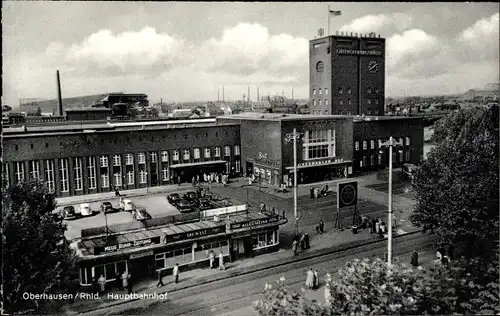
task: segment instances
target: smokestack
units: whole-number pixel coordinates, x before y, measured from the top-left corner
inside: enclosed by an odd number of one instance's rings
[[[248,94],[247,101],[250,102],[250,88],[248,85]]]
[[[220,89],[218,89],[217,94],[218,99],[217,99],[219,103],[220,99]]]
[[[56,73],[57,77],[57,81],[58,95],[59,111],[59,115],[62,116],[64,115],[63,110],[62,98],[61,93],[61,89],[60,76],[59,71],[58,69]]]
[[[292,96],[291,98],[293,101],[294,97],[294,90],[292,87]]]
[[[223,101],[225,104],[225,94],[224,85],[222,88],[222,93]]]
[[[257,85],[257,101],[260,101],[259,87]]]

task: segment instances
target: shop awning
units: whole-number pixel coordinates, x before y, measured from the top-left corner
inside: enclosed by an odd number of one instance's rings
[[[171,165],[170,168],[181,168],[185,167],[202,166],[206,165],[219,164],[226,163],[226,161],[220,160],[218,161],[207,161],[190,163],[186,163]]]
[[[318,167],[334,165],[342,165],[350,163],[352,163],[352,161],[348,160],[340,160],[334,161],[336,160],[332,160],[330,161],[326,161],[316,162],[314,161],[301,163],[297,165],[297,169],[301,169],[314,167]],[[294,170],[293,166],[288,166],[290,167],[286,167],[287,170]]]

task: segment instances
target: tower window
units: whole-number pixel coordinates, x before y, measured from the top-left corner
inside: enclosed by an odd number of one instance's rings
[[[379,89],[377,87],[375,90],[376,95],[377,94],[379,93]]]
[[[325,88],[324,90],[324,94],[327,95],[328,95],[328,88]]]
[[[343,93],[343,91],[341,87],[338,88],[338,93],[341,94]]]
[[[367,88],[367,93],[370,94],[371,94],[372,91],[371,88]]]
[[[343,105],[343,100],[339,100],[339,104],[342,105]]]
[[[350,99],[348,100],[348,104],[351,104],[352,103]]]
[[[319,105],[322,106],[323,105],[322,100],[319,100]]]
[[[329,104],[329,101],[326,99],[325,98],[324,104],[327,105]]]
[[[317,102],[317,100],[313,100],[313,105],[316,106]]]
[[[322,89],[320,89],[322,88],[318,89],[318,94],[321,95],[322,95]]]
[[[367,101],[367,104],[371,104],[371,100],[369,98]]]
[[[351,88],[348,88],[347,91],[348,94],[351,94],[352,90],[351,92]]]
[[[316,89],[313,89],[312,91],[313,95],[316,95]]]

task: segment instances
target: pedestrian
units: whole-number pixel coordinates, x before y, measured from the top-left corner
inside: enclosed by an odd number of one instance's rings
[[[386,228],[385,223],[383,220],[380,224],[380,229],[382,233],[385,233],[386,232]]]
[[[175,279],[175,283],[178,283],[179,281],[179,266],[177,262],[173,269],[173,274]]]
[[[384,234],[382,230],[383,229],[379,229],[379,233],[378,234],[380,239],[383,239],[384,238]]]
[[[380,234],[380,221],[379,223],[378,218],[375,223],[375,232],[376,234]]]
[[[220,252],[219,255],[219,270],[225,270],[224,259],[222,252]]]
[[[211,250],[209,256],[209,261],[210,269],[214,268],[213,267],[214,262],[215,258],[215,254],[213,250]]]
[[[99,289],[98,288],[98,282],[97,277],[94,276],[92,279],[92,283],[91,288],[92,293],[98,293]]]
[[[314,284],[314,274],[311,268],[307,271],[307,273],[305,285],[311,289],[313,288]]]
[[[412,254],[411,261],[411,265],[415,267],[419,266],[418,265],[418,254],[415,249]]]
[[[105,290],[106,280],[102,274],[101,274],[98,280],[99,288],[101,294],[105,292]]]
[[[124,289],[126,290],[128,286],[128,275],[127,271],[124,271],[121,276],[123,290]]]
[[[314,189],[312,186],[310,189],[310,198],[313,199],[314,197]]]
[[[132,294],[133,291],[132,276],[133,275],[129,274],[127,276],[128,282],[127,286],[128,294]]]
[[[119,272],[117,272],[115,278],[115,284],[119,291],[120,287],[120,277],[121,277]]]
[[[295,256],[296,256],[298,252],[297,250],[298,250],[297,248],[298,244],[297,246],[297,241],[295,238],[292,244],[292,248],[294,255]]]
[[[300,246],[302,250],[305,250],[305,238],[304,234],[302,234],[300,240]]]
[[[163,270],[159,270],[161,271],[158,271],[158,282],[156,287],[164,286],[163,279]]]
[[[201,183],[200,182],[200,176],[198,175],[197,174],[196,179],[197,184]]]
[[[324,232],[324,223],[321,219],[320,221],[320,233],[323,234]]]
[[[304,241],[305,239],[305,248],[308,249],[310,248],[310,239],[308,233],[305,233],[304,236],[305,236]]]
[[[179,186],[181,186],[181,177],[179,176],[177,176],[177,181]]]
[[[367,220],[366,216],[363,215],[362,218],[362,229],[366,229],[367,225]]]
[[[115,196],[117,197],[121,196],[120,191],[119,193],[119,188],[117,187],[115,187]]]
[[[395,215],[393,215],[393,226],[391,227],[395,228],[396,227],[397,219]]]
[[[207,182],[207,174],[205,173],[203,173],[203,178],[204,182]]]
[[[319,287],[319,279],[317,270],[314,270],[314,289],[318,289]]]
[[[248,179],[248,185],[252,185],[252,179],[250,176]]]

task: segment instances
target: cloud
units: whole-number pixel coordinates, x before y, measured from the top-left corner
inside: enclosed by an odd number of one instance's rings
[[[169,70],[181,63],[188,61],[185,57],[186,44],[184,40],[165,34],[158,34],[154,28],[146,27],[136,32],[126,32],[115,34],[108,30],[102,30],[92,34],[79,44],[74,44],[70,47],[65,47],[59,43],[51,43],[45,51],[50,60],[63,60],[68,67],[77,66],[81,75],[96,72],[111,75],[148,74],[153,76]]]
[[[391,14],[367,15],[360,18],[355,19],[350,23],[341,27],[340,31],[355,32],[366,33],[371,32],[375,32],[384,33],[397,31],[398,32],[404,31],[410,27],[412,23],[412,18],[410,15],[403,13],[395,13]]]
[[[471,26],[461,32],[457,38],[457,42],[462,46],[459,56],[462,60],[472,59],[472,58],[484,60],[498,60],[499,54],[499,12],[490,17],[479,20]]]
[[[235,26],[224,30],[220,38],[212,38],[206,41],[201,47],[197,60],[196,67],[208,71],[214,71],[241,74],[247,76],[263,71],[269,74],[278,75],[291,75],[295,76],[307,74],[308,64],[308,40],[304,38],[296,37],[285,34],[272,35],[267,28],[259,24],[240,23]]]

